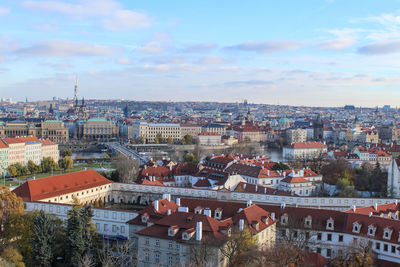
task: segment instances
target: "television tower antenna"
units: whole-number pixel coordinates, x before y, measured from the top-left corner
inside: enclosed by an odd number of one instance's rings
[[[74,89],[74,102],[77,101],[78,97],[78,75],[76,75],[76,81]]]

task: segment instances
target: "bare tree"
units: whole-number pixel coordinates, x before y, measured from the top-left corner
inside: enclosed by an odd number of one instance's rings
[[[138,160],[134,160],[126,157],[121,156],[117,156],[114,163],[116,167],[116,169],[119,175],[119,182],[128,182],[135,179],[137,176],[139,172],[139,164]]]
[[[202,242],[197,242],[191,245],[190,250],[190,267],[210,267],[214,266],[214,262],[211,260],[217,255],[216,250],[214,246],[212,246],[211,242],[207,242],[209,241],[203,238]]]

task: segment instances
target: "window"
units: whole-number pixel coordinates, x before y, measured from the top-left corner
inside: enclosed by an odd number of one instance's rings
[[[180,248],[180,244],[178,243],[176,243],[176,249],[179,250]]]
[[[144,261],[147,262],[149,262],[149,253],[147,252],[145,252],[145,257]]]
[[[116,232],[116,225],[112,225],[112,232]]]
[[[104,231],[107,232],[108,230],[108,224],[104,224]]]
[[[172,249],[173,245],[172,241],[168,241],[168,248],[171,249]]]
[[[121,226],[121,233],[125,233],[125,226]]]
[[[343,235],[339,235],[338,238],[338,242],[343,242]]]
[[[332,234],[327,234],[327,239],[328,241],[332,241]]]
[[[391,247],[391,251],[392,253],[396,253],[396,249],[395,246],[392,245]]]
[[[172,266],[173,262],[173,257],[172,256],[168,256],[168,265],[171,266]]]
[[[155,263],[158,264],[160,263],[160,254],[156,253],[155,256]]]
[[[380,250],[380,244],[378,241],[375,245],[376,250]]]
[[[317,234],[317,239],[320,240],[322,239],[322,234],[320,233]]]
[[[321,253],[321,248],[317,247],[317,253]]]
[[[149,243],[149,238],[146,238],[145,240],[145,244],[148,245],[149,245],[150,241]]]
[[[331,249],[327,249],[326,253],[327,257],[330,257],[332,252],[331,253]]]
[[[386,244],[384,244],[384,251],[388,251],[388,245]]]
[[[156,239],[155,244],[156,247],[160,247],[160,240],[158,239]]]

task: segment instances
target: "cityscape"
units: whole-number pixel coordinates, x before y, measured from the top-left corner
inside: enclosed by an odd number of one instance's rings
[[[373,1],[346,3],[336,0],[300,4],[229,1],[196,3],[164,2],[145,3],[113,0],[0,2],[0,20],[6,25],[0,39],[0,266],[78,266],[82,267],[119,266],[158,267],[180,266],[201,267],[272,266],[345,267],[400,266],[400,114],[397,71],[400,46],[398,38],[400,16],[394,0],[378,5]]]

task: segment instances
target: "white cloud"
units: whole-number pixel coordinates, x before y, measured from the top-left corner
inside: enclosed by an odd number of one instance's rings
[[[119,64],[124,65],[131,65],[132,63],[130,59],[126,58],[119,58],[115,61]]]
[[[227,59],[226,61],[224,58],[212,55],[208,55],[210,56],[205,56],[199,59],[198,63],[203,64],[222,64],[227,63]]]
[[[254,41],[250,41],[248,42],[232,46],[226,47],[226,49],[231,50],[236,50],[253,52],[258,53],[274,53],[293,50],[296,50],[302,47],[304,44],[300,42],[294,41],[270,41],[260,42]]]
[[[347,38],[339,38],[337,39],[331,40],[323,42],[318,44],[318,46],[320,49],[329,50],[337,50],[335,51],[345,50],[357,42],[353,39]]]
[[[374,55],[387,54],[400,52],[400,40],[396,40],[394,41],[386,41],[373,43],[363,46],[358,49],[358,53],[368,55]]]
[[[22,48],[16,51],[16,53],[21,55],[28,56],[34,56],[57,57],[83,56],[96,56],[109,55],[113,53],[114,49],[110,47],[93,44],[74,42],[67,40],[49,40],[47,41],[40,42],[28,47]]]
[[[40,12],[52,13],[56,13],[68,16],[77,19],[93,19],[103,27],[109,30],[115,31],[149,27],[151,23],[151,19],[146,14],[137,12],[136,11],[124,9],[119,3],[114,0],[77,0],[72,3],[67,3],[59,1],[23,1],[22,6],[28,9]]]
[[[139,51],[150,54],[158,54],[163,52],[174,45],[170,35],[168,33],[164,33],[160,32],[162,33],[157,33],[147,42],[141,45],[141,46],[135,49]]]
[[[0,16],[3,15],[9,14],[10,13],[10,9],[9,8],[1,7],[0,5]]]
[[[217,44],[211,42],[208,42],[204,43],[194,43],[185,45],[185,46],[181,51],[181,52],[186,53],[206,53],[211,51],[217,47]]]

